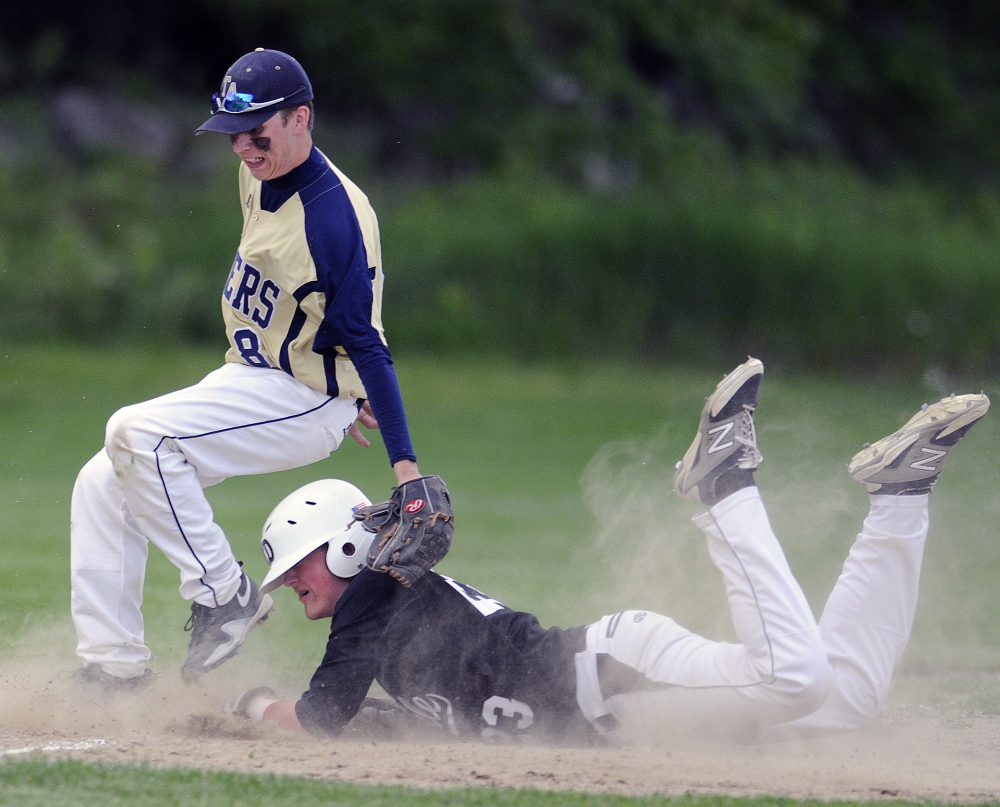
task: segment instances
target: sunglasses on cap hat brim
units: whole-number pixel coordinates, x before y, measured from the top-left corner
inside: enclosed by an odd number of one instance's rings
[[[232,114],[236,114],[263,109],[282,102],[293,97],[304,90],[305,86],[301,86],[294,92],[289,95],[267,101],[259,102],[254,101],[254,94],[231,91],[222,97],[217,93],[212,95],[213,114],[223,111]]]

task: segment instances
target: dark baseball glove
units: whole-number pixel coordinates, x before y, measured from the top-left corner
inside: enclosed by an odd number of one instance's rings
[[[390,500],[358,509],[355,516],[368,531],[376,534],[366,558],[367,566],[376,571],[387,572],[405,586],[411,585],[445,556],[450,547],[454,530],[454,521],[447,486],[439,476],[432,475],[405,482],[393,490]]]

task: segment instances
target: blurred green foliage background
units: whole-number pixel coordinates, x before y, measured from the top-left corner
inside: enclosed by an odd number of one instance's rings
[[[387,275],[386,320],[392,349],[495,353],[521,358],[607,356],[651,362],[695,362],[755,352],[793,368],[978,376],[1000,366],[1000,275],[993,269],[1000,219],[997,197],[1000,6],[983,0],[961,4],[803,0],[480,0],[323,0],[195,0],[182,4],[111,0],[85,5],[56,0],[8,9],[0,34],[0,337],[7,343],[61,338],[88,342],[209,343],[221,340],[217,299],[238,239],[234,159],[224,138],[192,136],[226,67],[255,45],[288,49],[304,63],[317,89],[318,144],[370,194],[381,218]]]
[[[54,670],[73,666],[67,577],[69,498],[75,473],[99,446],[104,422],[116,408],[194,382],[223,358],[220,294],[240,235],[235,159],[223,137],[193,136],[227,66],[257,45],[287,50],[304,62],[317,92],[317,144],[369,194],[380,217],[386,273],[385,320],[422,466],[449,480],[462,533],[441,569],[554,623],[573,624],[622,607],[650,607],[715,636],[729,629],[718,579],[687,519],[693,508],[669,494],[672,465],[689,443],[701,402],[724,371],[751,353],[768,365],[758,430],[767,460],[757,477],[794,569],[817,611],[837,574],[866,502],[842,466],[860,445],[897,427],[926,399],[983,388],[996,400],[1000,360],[1000,173],[1000,4],[840,0],[288,0],[52,1],[7,7],[0,23],[0,327],[0,524],[10,560],[0,572],[0,653],[59,652]],[[985,421],[934,494],[934,527],[908,668],[996,668],[1000,603],[994,594],[998,550],[994,420]],[[259,525],[281,495],[320,475],[347,476],[375,497],[387,492],[385,452],[349,444],[323,464],[263,478],[234,479],[208,491],[218,520],[252,573],[260,575]],[[280,680],[299,687],[322,652],[322,626],[306,624],[286,599],[267,629],[315,652],[290,654],[279,644],[249,642],[233,672],[269,666]],[[184,656],[188,605],[176,595],[177,571],[152,552],[146,591],[148,630],[162,670]]]

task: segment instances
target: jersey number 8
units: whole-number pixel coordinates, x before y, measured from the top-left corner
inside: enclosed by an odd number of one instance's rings
[[[249,328],[245,328],[234,331],[233,336],[234,346],[246,363],[251,366],[267,368],[271,366],[265,357],[260,351],[260,337],[255,331]]]

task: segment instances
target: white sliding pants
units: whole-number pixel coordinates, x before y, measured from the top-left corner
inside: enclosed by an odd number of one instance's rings
[[[587,650],[577,655],[578,701],[585,716],[601,731],[651,738],[692,737],[758,740],[841,731],[873,721],[887,695],[912,626],[923,547],[927,531],[927,496],[873,496],[870,511],[818,625],[772,531],[756,486],[739,491],[693,519],[707,538],[711,558],[722,573],[738,643],[715,642],[690,632],[665,616],[635,610],[605,617],[587,628]]]
[[[858,728],[873,722],[887,699],[913,627],[925,543],[929,528],[928,495],[911,496],[870,496],[871,508],[822,613],[819,626],[832,671],[831,690],[821,706],[811,714],[768,732],[767,739],[817,736]]]
[[[71,503],[71,609],[78,637],[77,653],[86,664],[97,664],[112,675],[129,678],[142,673],[151,654],[143,642],[142,593],[150,540],[180,571],[180,596],[212,607],[228,602],[237,590],[242,573],[222,529],[216,523],[203,489],[234,476],[262,474],[303,466],[327,458],[340,444],[358,414],[357,401],[321,394],[278,370],[227,363],[193,386],[119,410],[108,422],[104,449],[87,463],[78,476]]]

